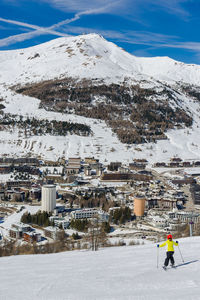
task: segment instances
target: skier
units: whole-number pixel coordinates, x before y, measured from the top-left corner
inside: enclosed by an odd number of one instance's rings
[[[167,253],[166,251],[167,256],[165,260],[163,268],[164,268],[165,270],[168,265],[170,259],[171,265],[173,267],[175,262],[174,261],[173,255],[174,253],[174,249],[173,245],[178,246],[178,241],[174,242],[173,240],[172,242],[172,236],[170,233],[167,237],[167,241],[166,241],[160,245],[158,244],[157,243],[157,247],[163,247],[167,245]]]

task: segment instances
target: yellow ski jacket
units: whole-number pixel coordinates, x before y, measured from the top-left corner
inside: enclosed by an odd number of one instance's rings
[[[174,247],[172,246],[175,246],[173,245],[178,246],[178,243],[175,242],[171,240],[167,240],[167,241],[163,243],[160,245],[159,246],[159,247],[163,247],[167,245],[167,251],[173,251],[174,253]]]

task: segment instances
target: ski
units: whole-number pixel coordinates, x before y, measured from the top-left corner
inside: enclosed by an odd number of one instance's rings
[[[170,269],[176,269],[177,266],[171,266],[167,268],[166,266],[161,267],[166,271]]]

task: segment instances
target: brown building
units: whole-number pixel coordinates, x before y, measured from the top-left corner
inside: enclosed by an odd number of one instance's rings
[[[174,157],[170,158],[170,161],[173,162],[181,162],[183,160],[181,158],[177,157]]]
[[[47,175],[45,177],[45,179],[48,183],[49,181],[51,182],[60,183],[64,183],[65,181],[62,175],[52,174]]]
[[[93,158],[95,157],[86,157],[84,160],[86,164],[91,164],[96,163],[100,160]]]
[[[39,187],[32,187],[32,189],[30,191],[30,198],[33,200],[39,200],[37,201],[41,200],[41,188]]]
[[[172,209],[177,207],[177,200],[175,199],[160,199],[158,202],[158,207],[162,209],[172,210]]]
[[[196,182],[196,180],[191,177],[190,178],[182,179],[178,180],[180,179],[176,179],[172,180],[172,183],[179,186],[190,184],[188,185],[193,184],[197,183]]]
[[[128,181],[132,180],[132,174],[124,173],[126,174],[120,173],[104,173],[101,178],[101,180],[106,181]]]
[[[7,181],[6,184],[7,189],[9,189],[19,187],[31,187],[31,183],[32,185],[31,181],[25,180],[20,180],[18,181]]]
[[[101,176],[101,180],[104,181],[134,181],[132,180],[139,181],[149,181],[154,177],[147,175],[140,174],[126,173],[105,173]]]
[[[169,165],[169,167],[180,167],[181,166],[179,162],[170,162]]]
[[[68,165],[75,165],[80,166],[81,162],[81,158],[79,157],[77,158],[69,158],[68,161]]]
[[[172,210],[172,209],[177,207],[177,202],[180,200],[174,199],[166,199],[158,197],[154,197],[156,198],[152,198],[147,200],[148,204],[148,209],[154,208],[158,208],[163,209]]]
[[[140,217],[144,216],[144,215],[146,200],[144,197],[145,196],[141,196],[139,195],[135,197],[134,198],[134,213],[136,217]]]
[[[120,162],[111,162],[108,166],[108,170],[111,171],[118,171],[121,166],[122,166],[122,163]]]
[[[66,174],[69,175],[78,174],[80,170],[80,166],[70,165],[66,167]]]
[[[16,190],[7,190],[5,193],[5,197],[10,201],[16,201],[20,202],[24,201],[25,197],[25,192]]]
[[[7,174],[11,172],[12,171],[12,167],[7,165],[1,165],[0,168],[0,173],[3,174]]]
[[[154,166],[157,167],[166,167],[166,163],[164,162],[157,162],[157,164],[156,162]]]
[[[9,234],[11,238],[18,239],[22,238],[25,232],[26,233],[31,232],[32,229],[31,226],[18,222],[20,223],[14,223],[9,231]]]
[[[23,232],[19,230],[13,227],[13,228],[10,229],[9,232],[10,237],[16,239],[22,238],[23,233],[21,233]]]
[[[193,165],[189,162],[185,161],[184,163],[183,161],[183,167],[191,167]]]
[[[41,234],[34,232],[27,232],[23,234],[23,237],[25,241],[30,243],[37,242],[41,241]]]

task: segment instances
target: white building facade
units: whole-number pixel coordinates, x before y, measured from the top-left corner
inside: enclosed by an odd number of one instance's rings
[[[76,220],[79,219],[88,219],[98,217],[100,222],[104,222],[108,221],[109,217],[109,215],[105,212],[101,210],[98,210],[94,208],[85,208],[85,209],[73,211],[71,213],[71,217]]]
[[[50,185],[44,185],[42,188],[42,205],[41,210],[44,211],[48,212],[48,213],[53,211],[56,206],[56,186],[52,184]]]

